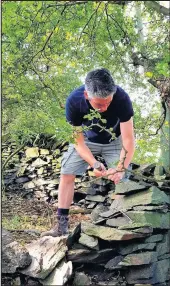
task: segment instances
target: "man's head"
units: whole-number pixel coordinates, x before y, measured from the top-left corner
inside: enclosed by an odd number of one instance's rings
[[[97,111],[102,112],[106,111],[112,100],[113,96],[116,91],[116,87],[112,77],[110,73],[107,69],[103,68],[101,69],[97,69],[92,71],[87,74],[85,81],[85,89],[84,93],[85,97],[90,103],[93,108],[99,110]]]

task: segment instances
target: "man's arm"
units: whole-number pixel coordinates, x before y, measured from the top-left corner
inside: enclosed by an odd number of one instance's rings
[[[135,149],[135,140],[133,122],[133,118],[130,119],[130,120],[126,122],[120,123],[120,127],[122,139],[122,144],[123,146],[120,155],[120,159],[118,165],[116,169],[109,169],[107,173],[107,174],[112,173],[113,175],[108,176],[108,180],[109,179],[115,182],[115,184],[118,184],[124,175],[124,172],[117,172],[115,171],[120,171],[124,169],[128,168],[129,165],[133,157]]]
[[[73,134],[75,135],[74,136],[75,142],[74,146],[79,155],[92,167],[96,161],[96,160],[91,152],[91,151],[85,143],[84,136],[82,132],[77,132]],[[105,169],[102,163],[101,165],[102,171],[97,171],[99,170],[94,169],[94,174],[97,176],[103,176],[104,174],[103,172]]]
[[[120,127],[122,139],[122,143],[123,147],[120,154],[120,161],[118,165],[117,169],[128,168],[129,165],[133,157],[135,149],[135,140],[133,122],[133,118],[130,119],[130,120],[126,122],[120,123]]]

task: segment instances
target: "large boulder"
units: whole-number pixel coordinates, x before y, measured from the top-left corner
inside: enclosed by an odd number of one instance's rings
[[[66,237],[58,237],[44,236],[38,240],[26,245],[26,247],[30,254],[32,258],[32,262],[29,267],[21,271],[20,272],[31,277],[45,279],[52,271],[56,266],[64,257],[67,250],[66,241]]]
[[[45,286],[50,286],[54,285],[54,286],[58,285],[63,286],[68,280],[71,277],[73,268],[72,266],[72,262],[70,261],[66,263],[64,262],[64,258],[55,268],[46,279],[39,281]]]
[[[14,240],[11,234],[7,230],[3,229],[2,230],[2,252],[1,256],[2,266],[2,273],[5,274],[12,274],[16,272],[18,268],[24,268],[28,266],[31,262],[32,260],[30,255],[26,248],[25,248],[20,245],[15,241]]]

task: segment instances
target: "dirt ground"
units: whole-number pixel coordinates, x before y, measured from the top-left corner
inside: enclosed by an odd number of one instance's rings
[[[50,204],[42,201],[42,202],[31,199],[24,199],[16,194],[9,195],[7,194],[6,198],[2,200],[2,206],[1,204],[2,210],[1,212],[2,216],[2,227],[12,232],[14,239],[19,242],[23,245],[30,242],[34,239],[38,238],[41,232],[48,230],[55,225],[56,221],[57,203]],[[69,217],[70,225],[70,230],[73,230],[81,221],[90,220],[89,214],[83,214],[81,213],[83,210],[76,206],[72,204],[70,211],[71,213]],[[74,212],[78,212],[75,215]]]

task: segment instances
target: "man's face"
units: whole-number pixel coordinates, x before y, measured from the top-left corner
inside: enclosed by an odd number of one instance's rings
[[[84,93],[85,97],[89,102],[92,107],[96,110],[101,113],[106,111],[110,104],[113,98],[113,95],[109,95],[108,97],[104,98],[90,98],[89,100],[88,95],[86,91]]]

